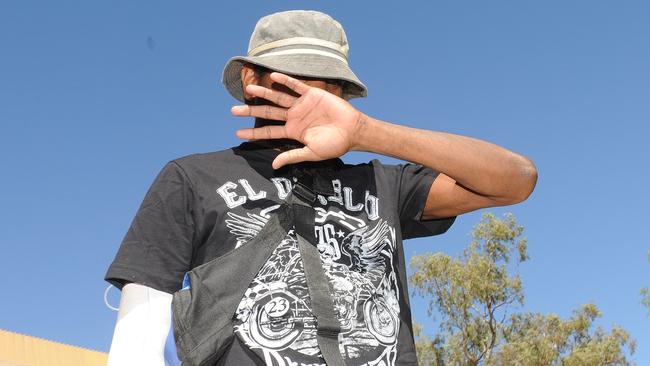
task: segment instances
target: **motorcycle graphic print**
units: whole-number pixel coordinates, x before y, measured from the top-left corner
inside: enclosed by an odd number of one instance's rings
[[[323,265],[331,287],[335,311],[340,322],[342,331],[339,336],[339,348],[348,365],[394,365],[396,356],[396,345],[399,332],[399,302],[397,275],[393,266],[393,254],[395,250],[395,229],[381,219],[369,223],[338,210],[317,208],[315,231]],[[297,240],[294,231],[290,231],[270,256],[246,291],[235,314],[235,334],[269,365],[287,366],[292,365],[324,365],[316,339],[316,320],[313,313]],[[232,214],[227,225],[242,237],[253,237],[265,222],[264,215],[244,217]]]

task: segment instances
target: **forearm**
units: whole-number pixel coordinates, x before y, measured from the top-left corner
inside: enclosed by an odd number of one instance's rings
[[[359,120],[356,143],[352,150],[372,152],[401,159],[426,166],[451,177],[460,185],[481,195],[503,202],[518,202],[524,200],[533,190],[537,177],[535,166],[529,159],[497,145],[481,140],[455,134],[412,128],[383,121],[362,114]]]

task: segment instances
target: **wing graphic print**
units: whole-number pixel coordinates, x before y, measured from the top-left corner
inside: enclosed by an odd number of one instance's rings
[[[269,219],[257,214],[247,213],[246,216],[239,215],[231,212],[227,213],[229,219],[225,219],[226,225],[230,230],[230,233],[236,236],[237,241],[236,248],[240,247],[242,245],[257,235],[267,222]]]

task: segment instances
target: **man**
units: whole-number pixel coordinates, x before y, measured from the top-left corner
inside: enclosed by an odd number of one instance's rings
[[[416,365],[402,239],[443,234],[458,215],[482,208],[514,204],[525,200],[533,191],[538,174],[531,160],[488,142],[453,134],[417,129],[381,121],[355,109],[345,100],[366,95],[366,88],[348,66],[348,44],[342,26],[326,14],[309,11],[292,11],[272,14],[259,20],[252,35],[247,57],[233,57],[225,67],[223,81],[230,94],[246,104],[231,108],[235,116],[256,116],[255,127],[237,131],[237,137],[251,140],[231,149],[182,157],[166,163],[149,190],[105,278],[122,289],[121,305],[108,364],[164,364],[163,347],[169,324],[171,294],[179,290],[186,271],[236,251],[257,235],[295,185],[294,167],[310,169],[327,182],[328,193],[320,192],[315,203],[315,233],[322,264],[328,278],[336,314],[341,327],[338,348],[346,364]],[[294,232],[289,232],[250,284],[232,316],[234,337],[228,349],[221,351],[217,364],[256,365],[324,364],[315,333],[315,321]],[[375,160],[366,164],[348,165],[338,158],[352,150],[372,152],[405,160],[405,164],[387,165]]]

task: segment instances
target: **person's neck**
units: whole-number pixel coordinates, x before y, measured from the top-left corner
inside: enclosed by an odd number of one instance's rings
[[[293,149],[298,148],[304,147],[304,145],[298,141],[291,139],[268,139],[266,140],[256,140],[255,142],[259,144],[264,145],[279,151],[285,151]],[[286,123],[283,121],[271,120],[260,118],[256,118],[254,127],[258,128],[266,126],[281,126]]]

